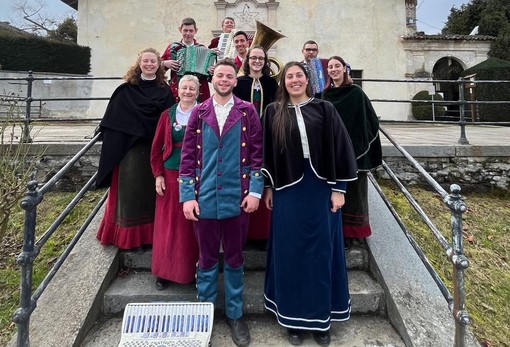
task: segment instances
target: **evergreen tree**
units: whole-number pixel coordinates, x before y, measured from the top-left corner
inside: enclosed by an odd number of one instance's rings
[[[67,42],[72,42],[77,43],[77,25],[75,19],[72,17],[68,17],[59,24],[55,30],[49,31],[47,37],[58,41]]]
[[[506,0],[472,0],[468,3],[463,5],[459,8],[452,7],[445,26],[442,31],[443,34],[455,34],[468,35],[477,26],[479,26],[478,35],[485,35],[494,36],[496,39],[489,53],[490,56],[496,57],[510,61],[510,1]]]

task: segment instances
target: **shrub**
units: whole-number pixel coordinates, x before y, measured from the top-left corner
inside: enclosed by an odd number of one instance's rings
[[[462,72],[462,77],[476,73],[475,80],[510,80],[510,62],[492,57]],[[510,83],[477,83],[474,89],[476,100],[481,101],[510,101]],[[480,121],[493,122],[503,121],[507,122],[510,121],[510,104],[480,104],[478,107]]]
[[[4,70],[46,72],[77,74],[87,74],[90,70],[90,61],[91,51],[89,47],[80,46],[73,43],[64,43],[39,37],[34,35],[24,36],[17,36],[0,32],[0,64]]]
[[[419,120],[433,120],[432,103],[412,103],[412,115],[414,119]],[[428,91],[419,91],[411,100],[432,100],[432,95],[429,95]],[[436,119],[445,116],[445,108],[438,104],[434,104],[434,112]],[[443,101],[443,97],[439,94],[436,93],[434,96],[434,100],[438,100]]]

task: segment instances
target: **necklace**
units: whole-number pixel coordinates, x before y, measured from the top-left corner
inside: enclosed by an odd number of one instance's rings
[[[156,79],[156,75],[151,76],[153,77],[149,77],[145,76],[142,72],[141,77],[141,79],[144,80],[148,81]]]

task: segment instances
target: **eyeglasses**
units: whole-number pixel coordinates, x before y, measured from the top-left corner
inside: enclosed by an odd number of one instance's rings
[[[248,60],[255,61],[265,61],[265,57],[260,57],[252,56],[248,58],[250,59]]]
[[[305,48],[304,50],[307,52],[315,52],[319,50],[316,48]]]

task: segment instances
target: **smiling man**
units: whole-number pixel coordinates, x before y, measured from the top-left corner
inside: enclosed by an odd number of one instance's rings
[[[243,249],[247,238],[249,214],[257,210],[263,187],[263,179],[260,171],[262,162],[262,131],[259,117],[253,105],[234,96],[232,92],[237,83],[235,64],[229,59],[218,61],[212,79],[214,95],[195,108],[190,116],[182,146],[179,179],[179,191],[185,217],[193,222],[195,234],[199,247],[199,258],[196,281],[199,301],[215,302],[218,290],[219,254],[221,245],[224,255],[223,277],[227,320],[232,332],[232,338],[237,346],[248,346],[251,340],[248,326],[242,318],[243,296]]]
[[[311,78],[311,82],[312,88],[316,98],[320,98],[322,90],[318,88],[319,81],[314,80],[313,76],[319,76],[315,78],[322,78],[322,84],[326,83],[325,82],[325,78],[327,70],[327,59],[318,58],[319,50],[318,45],[315,41],[311,40],[307,40],[303,45],[302,52],[304,58],[301,62],[305,67],[308,71]],[[311,61],[315,59],[319,59],[320,63],[321,64],[315,65],[313,61]],[[312,69],[316,69],[313,72]]]
[[[200,44],[195,40],[195,36],[198,31],[195,20],[192,18],[184,18],[181,23],[178,29],[182,36],[181,40],[172,43],[168,45],[161,57],[162,65],[165,69],[171,69],[170,88],[175,99],[179,102],[178,89],[178,79],[177,72],[181,66],[179,61],[177,59],[177,52],[182,49],[188,46],[205,46]],[[200,89],[198,100],[202,101],[210,97],[209,87],[207,77],[203,76],[196,76],[199,77]]]
[[[237,53],[234,59],[234,63],[237,67],[239,69],[241,68],[244,60],[246,58],[247,52],[249,45],[248,35],[243,31],[238,31],[233,38],[233,43],[235,47]]]

